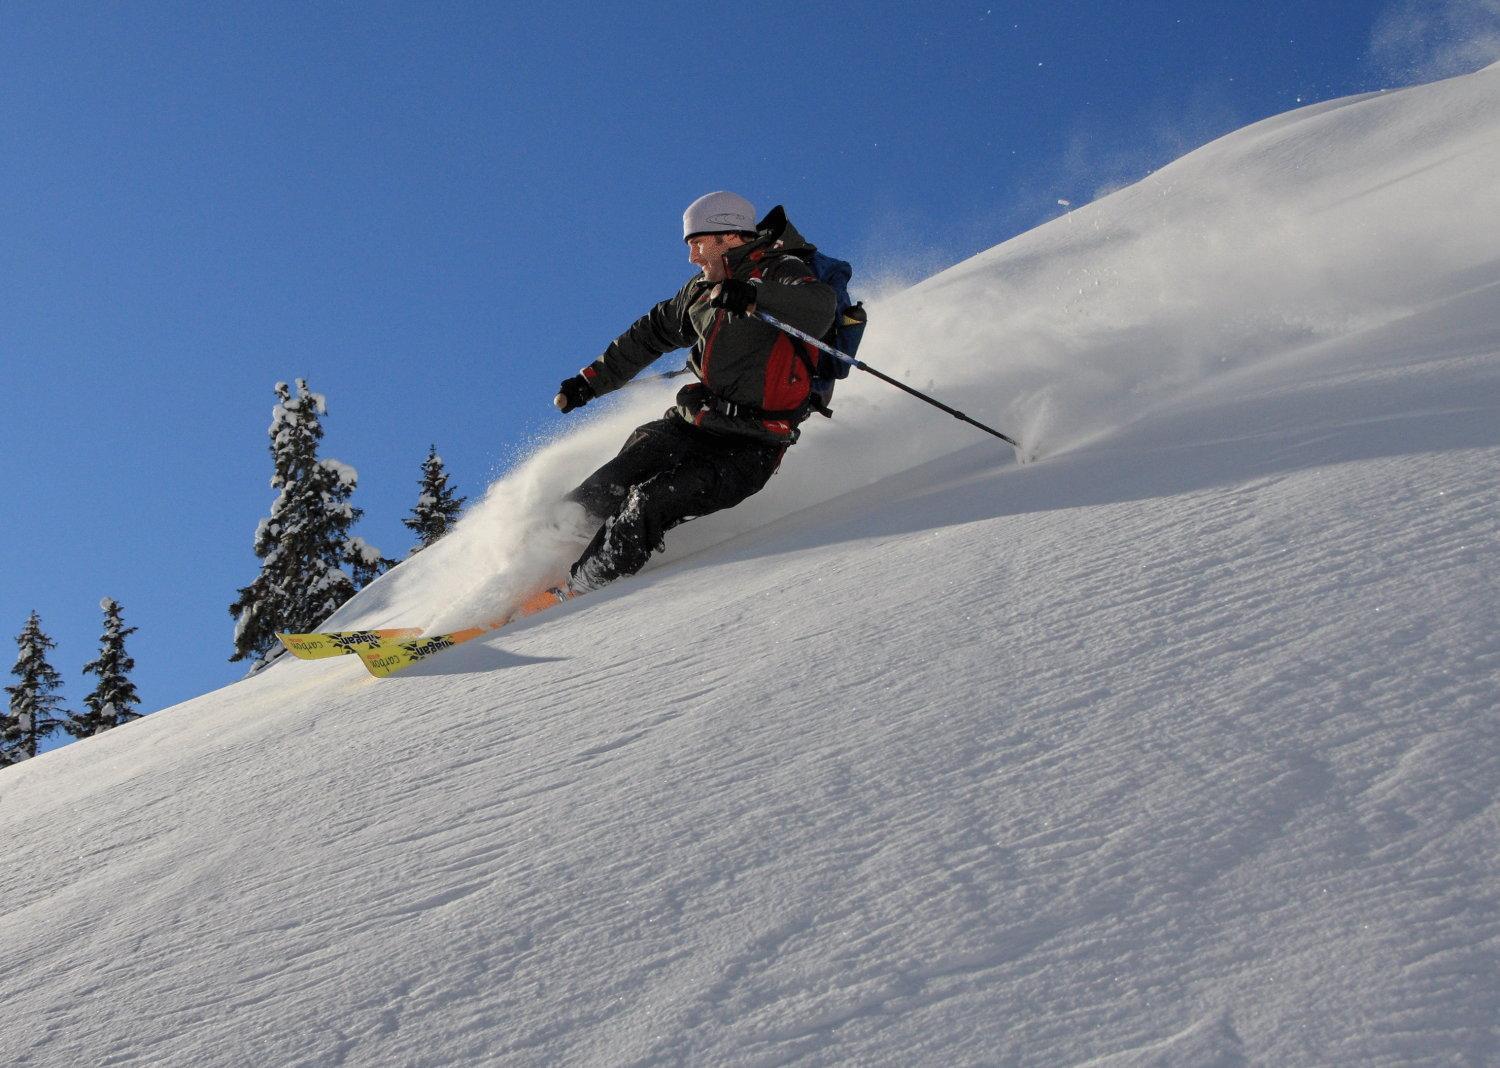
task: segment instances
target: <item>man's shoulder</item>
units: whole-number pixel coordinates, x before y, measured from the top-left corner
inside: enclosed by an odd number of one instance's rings
[[[762,277],[777,281],[786,282],[815,283],[820,281],[810,263],[802,257],[790,251],[775,251],[767,255],[760,264]]]

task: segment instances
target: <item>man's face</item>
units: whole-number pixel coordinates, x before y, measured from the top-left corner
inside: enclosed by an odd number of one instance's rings
[[[728,276],[724,261],[724,254],[730,249],[745,243],[745,239],[738,233],[698,235],[688,240],[689,261],[701,269],[706,280],[713,283],[724,281]]]

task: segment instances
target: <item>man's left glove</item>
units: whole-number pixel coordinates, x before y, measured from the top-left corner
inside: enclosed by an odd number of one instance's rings
[[[585,377],[580,374],[564,380],[560,385],[559,391],[554,400],[555,406],[563,413],[567,413],[583,406],[596,395]]]
[[[757,287],[750,282],[738,279],[727,279],[716,286],[710,297],[710,306],[727,310],[731,315],[745,316],[754,311],[757,295]]]

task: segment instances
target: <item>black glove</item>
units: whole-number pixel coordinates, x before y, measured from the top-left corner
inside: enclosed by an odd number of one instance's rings
[[[729,279],[717,284],[710,297],[710,306],[727,310],[731,315],[745,316],[755,307],[757,295],[757,286],[747,281],[736,279]]]
[[[559,391],[554,400],[555,406],[564,414],[583,406],[596,395],[585,377],[580,374],[564,380],[560,385]]]

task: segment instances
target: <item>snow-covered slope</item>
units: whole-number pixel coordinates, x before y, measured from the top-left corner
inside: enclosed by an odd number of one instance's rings
[[[1443,83],[1309,108],[1240,131],[1105,199],[879,303],[863,356],[1024,437],[1044,459],[1019,467],[986,440],[872,381],[852,381],[760,498],[675,533],[666,559],[647,574],[378,684],[351,662],[295,663],[0,774],[3,987],[0,1056],[20,1064],[1480,1064],[1500,1062],[1500,487],[1500,66]],[[499,482],[453,537],[365,591],[338,621],[440,623],[486,607],[548,562],[518,549],[544,521],[544,502],[663,402],[645,388]]]

